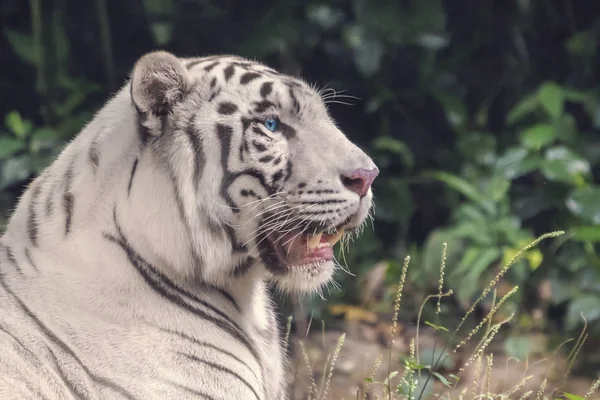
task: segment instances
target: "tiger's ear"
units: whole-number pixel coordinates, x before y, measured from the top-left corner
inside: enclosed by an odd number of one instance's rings
[[[151,134],[160,135],[164,122],[164,116],[168,114],[177,103],[181,101],[192,86],[192,77],[182,62],[169,52],[157,51],[142,56],[137,62],[132,73],[131,84],[131,95],[132,101],[143,118],[143,123]]]

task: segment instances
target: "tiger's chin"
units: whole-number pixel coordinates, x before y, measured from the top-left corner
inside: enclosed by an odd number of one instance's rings
[[[264,238],[261,253],[263,257],[263,261],[280,288],[288,292],[311,292],[317,290],[328,283],[331,279],[335,268],[333,247],[342,237],[344,233],[343,227],[327,232],[320,232],[313,234],[300,234],[294,231],[286,233],[271,233]]]

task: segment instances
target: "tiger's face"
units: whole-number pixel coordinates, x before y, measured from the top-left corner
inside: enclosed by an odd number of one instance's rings
[[[180,60],[169,54],[160,52],[147,55],[139,61],[132,79],[132,97],[148,131],[163,130],[172,123],[171,129],[188,139],[195,151],[190,167],[192,191],[198,208],[203,210],[215,232],[222,230],[231,246],[231,261],[227,271],[212,271],[213,275],[224,272],[235,275],[243,274],[251,268],[265,268],[281,287],[290,291],[311,291],[329,282],[335,268],[333,247],[345,233],[358,229],[365,221],[372,206],[371,184],[379,172],[373,161],[341,132],[329,115],[324,100],[316,90],[298,79],[281,74],[265,66],[235,57],[211,57],[193,60]]]

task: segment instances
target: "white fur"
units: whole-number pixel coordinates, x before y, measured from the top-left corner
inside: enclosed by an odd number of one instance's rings
[[[334,268],[332,263],[321,264],[317,274],[305,274],[301,268],[273,276],[262,263],[255,237],[262,211],[279,203],[292,207],[300,201],[320,199],[321,195],[298,194],[298,183],[320,180],[320,187],[336,190],[347,206],[346,211],[330,214],[332,226],[353,215],[352,226],[363,222],[371,205],[371,192],[361,200],[356,194],[344,189],[339,175],[353,169],[375,167],[369,158],[345,138],[331,120],[320,97],[306,85],[296,91],[303,105],[301,115],[294,115],[281,83],[283,76],[268,75],[282,103],[279,117],[297,130],[295,139],[271,138],[268,152],[293,162],[293,171],[277,195],[263,202],[240,196],[240,189],[250,188],[264,199],[269,195],[254,177],[242,175],[229,187],[229,194],[241,210],[235,214],[219,193],[224,172],[221,166],[221,144],[214,129],[216,121],[233,126],[229,166],[235,172],[258,164],[260,155],[251,152],[243,162],[238,154],[242,139],[242,127],[235,123],[259,92],[261,80],[240,86],[240,70],[229,83],[224,81],[222,69],[232,61],[248,61],[233,57],[220,59],[221,64],[208,73],[204,68],[212,62],[207,60],[188,70],[177,65],[164,77],[160,66],[140,63],[133,75],[133,102],[129,84],[116,94],[23,195],[0,242],[0,399],[34,398],[69,399],[81,396],[93,399],[167,399],[206,398],[274,400],[284,398],[288,377],[267,286],[269,278],[288,291],[312,291],[329,281]],[[125,237],[132,249],[164,276],[199,299],[182,297],[185,306],[194,307],[221,321],[222,315],[196,301],[203,300],[236,322],[256,347],[258,361],[244,344],[230,334],[167,299],[151,287],[136,270],[121,247],[110,238]],[[152,143],[140,143],[136,105],[145,113],[154,106],[150,90],[137,90],[137,82],[148,81],[142,74],[155,73],[167,85],[163,100],[172,106],[165,131],[162,120],[150,116],[145,120]],[[195,154],[183,125],[192,119],[204,152],[204,166],[198,187],[192,185]],[[240,243],[248,242],[246,254],[233,253],[228,235],[214,231],[231,225]],[[238,279],[230,274],[249,255],[259,261]],[[240,107],[234,116],[219,115],[215,103],[232,102]],[[65,191],[74,198],[70,229],[66,234]],[[218,98],[210,103],[212,77],[217,77]],[[90,146],[96,148],[99,160],[97,168],[89,160]],[[232,295],[239,310],[221,294],[212,285]],[[189,356],[227,367],[229,374]],[[239,360],[212,349],[211,345],[234,354]],[[132,165],[137,158],[137,166],[129,194]],[[257,63],[251,69],[271,73]],[[35,241],[31,237],[32,218],[35,223]],[[50,198],[53,212],[46,213]],[[173,62],[162,53],[162,62]],[[71,171],[71,182],[64,178]]]

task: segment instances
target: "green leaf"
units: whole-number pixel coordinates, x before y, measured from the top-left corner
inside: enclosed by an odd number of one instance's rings
[[[439,180],[445,183],[453,189],[457,191],[467,198],[476,203],[488,212],[492,213],[494,211],[492,203],[473,185],[462,178],[446,172],[439,171],[428,174],[433,178]]]
[[[413,207],[411,195],[408,184],[400,179],[394,178],[384,178],[377,184],[377,191],[379,199],[377,212],[378,218],[384,221],[392,222],[407,223],[413,212]]]
[[[462,99],[458,96],[452,95],[446,91],[439,91],[433,94],[443,108],[447,119],[451,126],[457,128],[465,124],[468,114],[466,106]]]
[[[17,184],[21,184],[32,175],[32,161],[30,156],[26,154],[18,156],[14,156],[3,162],[2,168],[0,168],[0,191],[10,186]]]
[[[379,70],[384,53],[384,47],[378,37],[367,34],[361,25],[354,24],[346,27],[343,32],[344,39],[347,44],[353,51],[353,55],[354,63],[360,73],[366,77],[372,76]]]
[[[584,322],[581,316],[582,312],[588,324],[600,319],[600,296],[591,294],[587,294],[579,297],[569,303],[566,319],[566,325],[568,329],[575,329],[579,324]]]
[[[432,363],[433,365],[432,369],[438,369],[442,368],[447,369],[451,368],[455,363],[455,359],[452,354],[442,348],[438,346],[434,349],[433,347],[425,347],[420,350],[420,361],[425,362]]]
[[[498,174],[493,176],[487,183],[486,191],[486,195],[496,202],[501,200],[506,197],[510,188],[511,184],[510,180],[506,179],[503,175]]]
[[[590,174],[591,168],[589,162],[583,157],[564,146],[555,146],[547,150],[545,154],[545,158],[542,162],[540,167],[541,171],[546,178],[550,180],[563,182],[578,185],[585,183],[585,178]]]
[[[481,276],[492,263],[500,259],[501,255],[500,249],[493,247],[488,248],[470,247],[465,253],[463,258],[459,264],[460,268],[455,269],[451,275],[451,283],[454,290],[460,300],[468,302],[471,298],[479,289],[478,281],[480,280]]]
[[[150,27],[155,43],[159,46],[164,46],[170,43],[173,35],[173,24],[170,22],[153,22]]]
[[[30,147],[31,152],[35,153],[39,153],[43,149],[50,149],[56,144],[57,140],[57,133],[53,129],[45,127],[34,130],[31,138]]]
[[[23,120],[20,114],[16,111],[10,111],[5,117],[5,126],[17,137],[21,139],[25,138],[31,131],[32,127],[32,122],[25,120]]]
[[[432,372],[432,374],[440,380],[442,384],[448,387],[452,387],[452,384],[442,375],[437,372]]]
[[[502,173],[508,179],[515,179],[527,174],[539,168],[542,162],[542,158],[537,154],[528,152],[528,150],[521,147],[511,147],[501,156],[498,159],[496,163],[495,168]]]
[[[510,357],[514,357],[519,360],[523,360],[526,359],[529,353],[530,345],[530,339],[526,336],[511,336],[506,339],[503,345],[505,353]]]
[[[583,397],[568,393],[564,392],[562,392],[561,395],[562,396],[566,398],[568,400],[585,400],[585,398]]]
[[[334,9],[327,5],[320,4],[318,5],[312,5],[307,7],[306,15],[308,19],[315,23],[319,25],[326,30],[331,29],[338,25],[344,20],[344,13],[338,9]]]
[[[589,186],[587,187],[575,189],[567,199],[566,204],[567,208],[574,214],[591,222],[594,224],[600,224],[600,186]]]
[[[446,328],[445,327],[436,325],[428,321],[425,321],[424,323],[429,326],[433,328],[433,329],[437,331],[442,330],[447,332],[450,331]]]
[[[5,28],[4,33],[10,45],[13,50],[17,55],[22,62],[32,65],[36,65],[37,62],[36,57],[35,45],[32,36],[23,34],[9,29]]]
[[[562,90],[564,96],[567,101],[575,103],[585,103],[589,101],[591,96],[587,93],[579,90],[563,88]]]
[[[580,226],[572,228],[573,238],[577,240],[584,241],[600,242],[600,225],[591,225],[589,226]]]
[[[379,136],[373,143],[373,148],[377,150],[390,152],[396,154],[401,157],[404,163],[410,167],[414,166],[414,158],[412,153],[408,147],[405,143],[399,140],[389,136]]]
[[[536,124],[526,129],[521,133],[520,138],[521,143],[527,148],[535,150],[539,150],[544,147],[552,143],[555,139],[557,135],[556,129],[553,125],[549,124]]]
[[[559,85],[554,82],[547,82],[542,85],[539,89],[538,94],[539,99],[542,106],[548,115],[555,120],[559,118],[562,114],[564,109],[565,97],[562,89]]]
[[[512,125],[514,124],[526,116],[533,113],[539,108],[540,104],[539,98],[536,93],[531,93],[520,100],[507,115],[507,124]]]
[[[21,140],[8,137],[0,137],[0,160],[4,160],[9,158],[15,154],[21,151],[25,148],[25,143]]]
[[[440,267],[440,262],[442,255],[443,243],[447,243],[447,265],[454,265],[462,258],[463,248],[462,240],[451,232],[439,229],[432,232],[427,238],[423,247],[421,267],[418,272],[422,274],[428,282],[433,280],[437,281],[439,277]],[[416,271],[417,269],[412,270]]]

